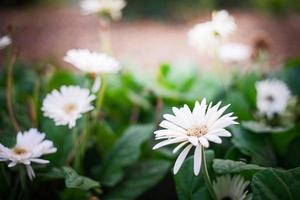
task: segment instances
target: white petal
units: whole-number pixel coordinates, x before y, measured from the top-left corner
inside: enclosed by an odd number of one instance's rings
[[[195,148],[194,157],[194,174],[197,176],[199,174],[201,167],[202,158],[201,145],[199,145]]]
[[[179,170],[182,164],[189,152],[192,146],[193,145],[187,145],[189,146],[185,147],[185,149],[181,152],[176,160],[173,170],[174,174],[178,174],[177,173]]]
[[[188,141],[184,141],[186,142],[183,142],[178,145],[174,148],[173,153],[175,153],[179,150],[186,144],[188,143]]]
[[[203,147],[207,148],[209,147],[209,143],[205,137],[200,137],[199,140],[202,146],[205,146]]]
[[[218,144],[222,143],[222,140],[216,135],[210,135],[208,134],[203,137],[205,137],[210,141],[211,141]]]
[[[198,144],[198,138],[194,136],[189,136],[188,139],[194,146],[197,146]]]
[[[42,159],[34,158],[29,160],[32,162],[33,162],[41,164],[47,164],[50,162],[47,160]]]
[[[160,125],[163,129],[164,128],[172,130],[179,132],[180,132],[184,133],[185,131],[184,129],[168,121],[164,120],[160,123]]]
[[[31,166],[32,165],[26,165],[26,170],[30,180],[34,180],[33,179],[35,176],[35,174]]]
[[[185,141],[187,139],[184,137],[177,137],[179,138],[175,138],[168,140],[167,140],[160,142],[153,147],[153,151],[154,150],[167,145],[181,142]]]

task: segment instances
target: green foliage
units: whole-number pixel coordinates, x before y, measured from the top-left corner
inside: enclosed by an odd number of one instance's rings
[[[100,180],[103,185],[112,186],[116,185],[120,181],[124,175],[124,168],[132,164],[139,158],[140,154],[140,149],[142,144],[149,139],[152,134],[153,129],[153,125],[134,125],[126,130],[122,136],[115,144],[109,152],[108,152],[103,160],[100,173]]]
[[[299,191],[300,183],[300,168],[296,168],[288,171],[272,169],[267,169],[257,173],[253,178],[251,186],[253,193],[253,199],[262,200],[279,200],[283,199],[288,200],[294,200],[299,199],[300,195],[300,189]]]
[[[210,197],[207,189],[202,175],[196,176],[193,173],[193,157],[189,157],[183,164],[177,175],[174,175],[174,176],[178,198],[181,200],[187,200],[189,199],[194,200],[199,199],[210,200]],[[214,157],[214,152],[212,151],[206,151],[207,164],[209,168],[208,169],[211,173],[212,171],[211,167]]]
[[[136,198],[148,189],[158,183],[168,171],[170,166],[170,162],[165,160],[145,160],[137,163],[129,169],[126,174],[125,179],[121,182],[112,190],[110,194],[104,197],[105,200],[122,199],[126,200],[129,199],[134,199]]]
[[[64,166],[62,170],[65,178],[65,184],[67,188],[75,188],[84,190],[88,190],[98,188],[99,190],[100,186],[99,182],[93,180],[89,178],[78,175],[72,168],[65,167]]]
[[[251,164],[246,164],[245,162],[228,160],[218,159],[214,159],[213,164],[213,168],[216,173],[221,174],[232,174],[230,173],[238,174],[242,174],[247,177],[249,177],[256,173],[258,171],[265,169],[264,167],[261,167],[257,165]]]

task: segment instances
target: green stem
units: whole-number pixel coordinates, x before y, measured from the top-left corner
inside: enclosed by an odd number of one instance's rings
[[[217,197],[213,188],[213,186],[210,178],[209,175],[207,168],[206,158],[205,154],[204,147],[202,147],[202,164],[203,162],[202,172],[205,182],[211,197],[212,197],[213,200],[217,200]]]
[[[104,96],[107,84],[107,81],[105,76],[101,76],[101,87],[97,97],[96,108],[96,110],[99,110],[101,108],[104,98]]]

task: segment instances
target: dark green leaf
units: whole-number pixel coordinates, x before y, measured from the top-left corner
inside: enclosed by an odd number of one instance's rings
[[[274,152],[274,150],[270,141],[269,140],[268,136],[261,134],[260,135],[252,133],[240,127],[236,126],[232,128],[233,136],[233,137],[232,141],[237,148],[239,148],[240,151],[246,155],[251,157],[253,163],[264,166],[276,166],[276,158]]]
[[[243,162],[239,161],[226,160],[220,159],[214,159],[213,164],[213,168],[216,173],[220,174],[239,173],[237,174],[242,173],[246,176],[248,177],[251,176],[258,171],[265,169],[264,167],[261,167],[257,165],[251,164],[247,164]]]
[[[243,127],[255,133],[280,133],[285,132],[293,128],[292,126],[284,127],[272,127],[265,124],[254,121],[243,121],[242,124]]]
[[[251,186],[253,193],[253,199],[258,200],[296,200],[300,199],[300,168],[296,168],[291,170],[286,171],[282,170],[270,169],[264,170],[254,175]]]
[[[62,169],[64,174],[66,187],[69,188],[75,188],[84,190],[88,190],[96,188],[99,189],[100,187],[100,186],[99,182],[93,180],[87,177],[81,176],[76,173],[72,168],[67,167],[63,167]]]
[[[128,174],[126,174],[124,181],[123,181],[115,187],[109,195],[103,199],[110,200],[117,199],[121,200],[125,200],[134,199],[153,186],[159,182],[164,176],[168,172],[170,165],[170,161],[160,160],[147,160],[138,163],[132,167],[128,170]]]
[[[123,176],[123,168],[128,166],[132,164],[139,158],[140,152],[140,146],[151,137],[153,129],[153,125],[134,125],[129,128],[115,144],[105,157],[101,169],[101,183],[108,186],[112,186],[119,182]]]
[[[187,159],[184,162],[179,171],[177,175],[174,175],[174,176],[178,198],[181,200],[199,200],[197,199],[206,200],[210,200],[210,196],[207,189],[205,185],[205,182],[202,175],[195,176],[193,172],[193,156],[192,156]],[[210,169],[214,155],[213,151],[206,151],[206,156],[209,169]]]

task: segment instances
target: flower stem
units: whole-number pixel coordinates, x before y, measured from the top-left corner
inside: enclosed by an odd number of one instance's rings
[[[105,90],[106,90],[107,82],[106,77],[104,76],[102,76],[101,79],[102,80],[101,87],[98,94],[97,99],[96,106],[96,110],[99,110],[101,107],[103,102]]]
[[[13,68],[15,61],[16,57],[14,56],[13,56],[10,63],[8,65],[7,83],[6,92],[6,98],[7,106],[9,117],[16,131],[17,132],[19,132],[21,130],[20,126],[17,121],[14,112],[12,99],[13,91]]]
[[[202,172],[205,182],[211,197],[212,197],[213,200],[217,200],[217,198],[210,178],[209,175],[207,168],[206,158],[205,154],[204,147],[202,147],[202,159],[203,159],[202,161],[203,165]]]

